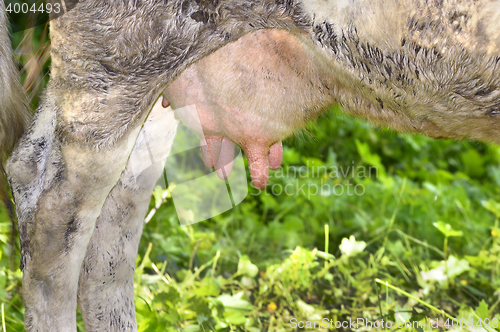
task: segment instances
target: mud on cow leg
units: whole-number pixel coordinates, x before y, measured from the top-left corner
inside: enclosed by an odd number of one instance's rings
[[[76,300],[79,275],[87,246],[94,230],[95,222],[101,211],[103,203],[118,179],[126,163],[129,148],[127,140],[123,140],[112,148],[98,155],[90,148],[84,148],[71,144],[62,145],[45,155],[45,169],[31,169],[32,163],[14,157],[8,167],[17,168],[16,177],[11,178],[17,202],[23,201],[18,208],[19,223],[23,258],[23,298],[25,305],[26,331],[76,331]],[[47,137],[32,137],[25,140],[22,148],[33,151],[32,158],[37,158],[37,151],[41,145],[55,145],[57,140],[46,141]],[[73,167],[82,164],[88,166],[84,168]],[[45,182],[43,186],[37,187],[39,181]],[[21,200],[19,195],[30,196]],[[37,126],[44,126],[39,121]]]
[[[17,206],[21,246],[23,277],[23,289],[22,294],[25,307],[25,325],[27,331],[76,331],[77,292],[80,273],[83,261],[98,218],[104,203],[126,166],[140,129],[139,125],[129,127],[127,132],[103,149],[75,136],[71,140],[63,132],[74,125],[69,120],[75,109],[70,106],[84,106],[87,99],[77,100],[69,106],[62,104],[58,98],[52,96],[54,89],[50,87],[46,95],[56,103],[46,102],[37,114],[34,124],[23,138],[6,165]],[[80,108],[79,113],[86,111]]]

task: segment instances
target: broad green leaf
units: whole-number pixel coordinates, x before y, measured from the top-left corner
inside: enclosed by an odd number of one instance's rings
[[[237,273],[241,275],[245,275],[251,277],[255,277],[258,273],[259,270],[257,266],[253,264],[252,263],[248,257],[248,256],[244,255],[240,257],[238,264],[238,269]]]
[[[246,317],[242,314],[238,312],[230,311],[232,312],[226,312],[225,317],[230,324],[237,325],[241,325],[246,323]]]
[[[490,318],[489,314],[488,305],[483,299],[479,304],[479,305],[475,310],[475,312],[479,318],[483,319],[483,320],[488,318],[488,319]]]
[[[244,294],[241,292],[232,296],[227,294],[222,295],[217,298],[224,306],[227,310],[234,310],[249,311],[253,310],[253,305],[247,301],[243,299]]]
[[[442,221],[438,221],[438,222],[433,223],[434,228],[435,227],[442,233],[447,237],[459,237],[463,236],[463,232],[458,230],[453,229],[451,225],[443,222]]]

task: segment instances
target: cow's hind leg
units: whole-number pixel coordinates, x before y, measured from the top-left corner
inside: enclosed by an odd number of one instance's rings
[[[98,217],[105,201],[125,168],[140,128],[131,129],[117,141],[103,149],[98,149],[74,140],[66,140],[57,127],[59,115],[56,106],[49,102],[55,99],[50,90],[47,94],[47,101],[39,112],[33,126],[14,151],[7,167],[9,178],[17,205],[22,257],[23,281],[22,295],[25,306],[25,326],[27,331],[76,331],[77,289],[81,266]]]
[[[175,135],[177,123],[171,111],[164,110],[158,102],[148,118],[140,134],[130,158],[127,168],[105,202],[89,245],[80,276],[78,298],[80,308],[83,314],[86,328],[88,332],[137,331],[134,303],[134,270],[142,227],[154,186],[162,171],[165,159],[169,152]]]

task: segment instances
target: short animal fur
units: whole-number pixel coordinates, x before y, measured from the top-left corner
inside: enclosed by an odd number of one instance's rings
[[[72,10],[51,22],[52,58],[51,79],[32,125],[17,144],[7,165],[9,179],[16,203],[21,242],[26,331],[75,331],[76,307],[78,300],[88,331],[137,331],[133,299],[133,275],[142,222],[158,170],[143,174],[134,182],[127,166],[135,141],[155,101],[165,90],[174,108],[196,96],[177,88],[185,84],[198,87],[205,97],[247,112],[212,111],[219,124],[210,129],[244,146],[252,142],[236,135],[237,122],[223,122],[232,115],[265,136],[270,133],[266,143],[274,143],[317,116],[329,105],[338,101],[350,113],[399,130],[437,137],[470,138],[500,144],[500,72],[498,68],[500,59],[500,0],[248,0],[82,0]],[[1,148],[7,151],[22,128],[25,117],[12,110],[23,108],[19,106],[1,110],[2,139],[11,142]],[[248,46],[258,50],[253,57],[245,57]],[[0,35],[1,45],[6,45],[6,35]],[[13,92],[1,98],[12,101]],[[5,75],[5,65],[0,61],[1,74]],[[2,77],[2,87],[10,86]]]

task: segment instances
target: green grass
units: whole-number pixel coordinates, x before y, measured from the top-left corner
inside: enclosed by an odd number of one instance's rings
[[[342,322],[364,318],[367,323],[383,320],[422,322],[424,331],[435,331],[462,320],[462,327],[473,323],[478,330],[493,331],[498,320],[500,326],[499,237],[498,219],[500,215],[499,187],[500,183],[500,148],[477,143],[433,140],[419,136],[409,136],[374,129],[362,122],[348,118],[334,109],[304,136],[313,138],[296,138],[286,145],[284,167],[309,165],[309,176],[281,176],[287,171],[276,171],[266,192],[252,195],[234,209],[210,220],[184,228],[179,227],[172,202],[167,200],[147,226],[141,244],[137,285],[138,320],[142,331],[293,331],[291,320]],[[306,191],[288,195],[274,195],[271,188],[293,183],[294,188],[320,186],[326,183],[364,187],[364,195],[321,195]],[[340,177],[332,179],[330,174],[314,174],[321,170],[350,165],[361,167],[377,166],[379,177]],[[403,327],[402,331],[421,331]]]

